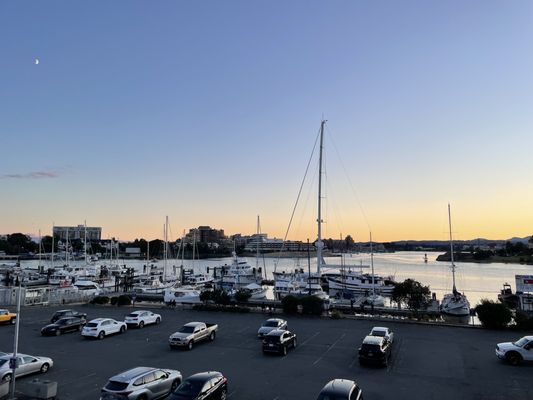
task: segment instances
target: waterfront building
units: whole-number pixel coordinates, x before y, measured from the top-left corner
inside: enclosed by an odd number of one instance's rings
[[[191,228],[187,234],[184,239],[187,243],[192,243],[194,240],[197,243],[203,243],[207,244],[214,243],[219,243],[226,238],[225,234],[223,229],[214,229],[209,226],[200,226],[197,228]]]
[[[68,240],[73,240],[77,239],[84,240],[85,238],[85,233],[86,231],[88,241],[100,241],[102,228],[100,227],[86,227],[83,225],[79,225],[77,226],[53,226],[53,232],[54,236],[58,236],[60,240],[66,240],[68,235]]]

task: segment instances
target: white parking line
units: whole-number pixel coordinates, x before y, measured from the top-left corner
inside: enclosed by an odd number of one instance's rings
[[[237,331],[237,333],[243,333],[251,327],[249,326],[247,326],[243,328],[242,329]]]
[[[303,343],[300,344],[299,347],[303,346],[308,343],[308,342],[319,334],[321,333],[319,332],[317,332],[314,334],[303,342]]]
[[[313,366],[317,364],[336,344],[346,336],[346,333],[343,333],[334,343],[330,345],[326,351],[312,364]]]

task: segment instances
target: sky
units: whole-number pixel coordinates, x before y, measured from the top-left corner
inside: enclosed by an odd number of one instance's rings
[[[261,219],[261,231],[277,237],[284,237],[322,118],[326,120],[324,155],[324,236],[336,238],[350,234],[357,240],[367,240],[371,231],[375,241],[410,239],[446,239],[448,234],[447,203],[451,203],[454,235],[457,239],[522,237],[533,234],[533,10],[532,1],[317,1],[313,0],[273,1],[52,1],[0,2],[0,232],[51,233],[52,224],[102,226],[103,237],[161,239],[165,217],[169,217],[173,239],[192,227],[206,224],[229,233],[254,234],[258,214]],[[318,160],[315,152],[287,238],[316,238]]]

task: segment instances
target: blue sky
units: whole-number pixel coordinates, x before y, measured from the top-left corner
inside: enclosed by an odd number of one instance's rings
[[[364,240],[371,226],[376,240],[445,238],[447,201],[452,203],[457,236],[466,239],[480,236],[498,238],[533,234],[531,160],[533,117],[533,3],[525,1],[405,1],[302,1],[194,1],[92,1],[4,2],[0,4],[0,135],[3,141],[0,162],[0,232],[50,230],[51,224],[76,224],[84,222],[104,227],[104,235],[132,238],[160,236],[165,215],[169,215],[175,232],[205,223],[232,232],[254,232],[256,215],[260,213],[264,232],[282,237],[322,115],[328,120],[326,144],[328,185],[327,216],[326,233],[332,236],[349,233]],[[314,200],[299,214],[300,227],[290,234],[297,240],[314,236]],[[362,203],[362,212],[340,165],[335,146]]]

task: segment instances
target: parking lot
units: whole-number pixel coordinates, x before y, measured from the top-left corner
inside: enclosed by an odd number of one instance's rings
[[[273,355],[263,355],[256,333],[261,323],[269,315],[201,312],[153,308],[164,317],[161,325],[129,330],[124,334],[107,337],[103,340],[88,340],[75,333],[54,337],[41,337],[40,330],[58,308],[34,308],[22,310],[19,352],[34,355],[50,356],[54,361],[54,367],[45,375],[37,377],[58,381],[58,399],[94,400],[99,398],[100,389],[113,374],[137,366],[150,366],[180,370],[185,377],[197,372],[211,370],[221,371],[229,380],[229,398],[251,400],[294,400],[315,399],[323,385],[333,378],[346,378],[358,381],[366,399],[533,399],[533,365],[512,367],[498,360],[493,353],[496,342],[513,340],[521,336],[510,332],[500,332],[475,329],[429,326],[400,323],[380,323],[344,319],[340,320],[294,317],[288,317],[289,329],[298,335],[298,346],[284,357]],[[396,333],[391,362],[387,368],[363,367],[358,364],[357,350],[363,338],[374,325],[388,326]],[[219,330],[215,341],[198,344],[192,351],[171,350],[167,342],[168,336],[190,320],[219,323]],[[108,317],[122,320],[131,308],[80,306],[74,308],[87,313],[89,318]],[[14,326],[0,326],[0,351],[8,352],[12,350]],[[17,378],[17,386],[22,386],[34,377]]]

